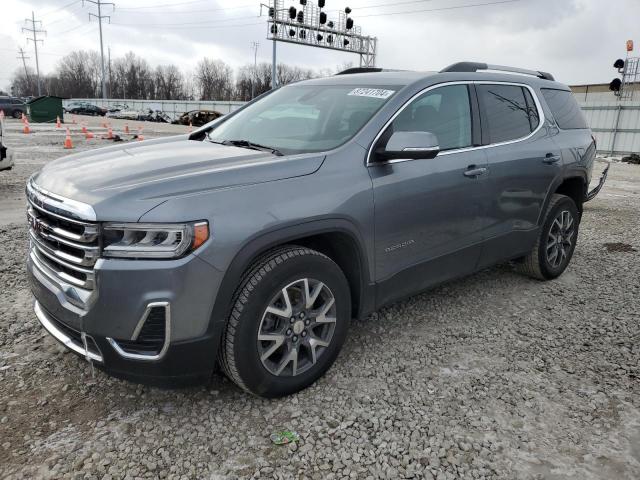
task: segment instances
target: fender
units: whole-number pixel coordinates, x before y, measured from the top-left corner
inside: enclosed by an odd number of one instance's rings
[[[552,196],[563,182],[570,179],[577,178],[581,179],[584,187],[584,194],[586,195],[588,186],[587,183],[587,176],[585,171],[581,170],[573,170],[571,175],[566,175],[558,176],[552,183],[547,193],[538,217],[537,225],[541,227],[544,222],[546,212]],[[578,209],[582,209],[579,205]]]
[[[208,331],[214,339],[221,340],[221,334],[229,314],[234,293],[240,284],[243,275],[257,257],[271,249],[280,245],[291,243],[303,238],[324,233],[342,233],[348,235],[354,241],[358,251],[358,260],[360,267],[360,283],[361,299],[359,312],[353,312],[360,317],[374,310],[374,289],[370,279],[370,275],[365,244],[359,231],[351,221],[341,218],[329,218],[291,225],[258,234],[246,242],[235,256],[225,273],[212,310]]]

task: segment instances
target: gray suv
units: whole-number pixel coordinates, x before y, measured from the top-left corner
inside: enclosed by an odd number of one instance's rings
[[[594,140],[569,89],[545,73],[474,63],[458,63],[438,73],[423,73],[356,70],[329,78],[309,80],[277,89],[188,135],[116,146],[69,156],[50,163],[30,179],[27,186],[30,245],[28,264],[37,317],[47,331],[74,352],[113,375],[148,383],[190,383],[209,378],[217,364],[240,388],[265,397],[283,396],[307,387],[331,367],[343,344],[352,318],[360,318],[393,301],[504,261],[515,261],[523,272],[542,281],[556,278],[567,268],[575,248],[584,203],[598,191],[587,193],[596,151]]]
[[[21,117],[23,113],[26,114],[26,105],[21,99],[14,97],[0,96],[0,110],[4,112],[5,116],[9,116],[17,119]]]

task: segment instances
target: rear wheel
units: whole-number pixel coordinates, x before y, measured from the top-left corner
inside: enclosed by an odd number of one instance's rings
[[[23,112],[20,110],[14,110],[12,113],[12,117],[15,119],[17,119],[21,118]]]
[[[328,370],[335,360],[345,339],[351,315],[349,286],[343,273],[333,261],[319,252],[298,246],[287,246],[265,255],[247,273],[235,296],[234,303],[223,337],[220,353],[221,365],[226,375],[240,387],[254,394],[266,397],[284,396],[305,388],[313,383]]]
[[[523,260],[519,265],[520,271],[534,278],[542,280],[548,280],[556,278],[562,274],[569,264],[575,249],[578,235],[580,217],[574,201],[569,197],[555,193],[551,198],[543,225],[533,249]]]

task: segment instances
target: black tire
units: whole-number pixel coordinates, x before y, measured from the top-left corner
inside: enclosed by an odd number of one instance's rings
[[[544,222],[532,251],[518,263],[518,268],[521,273],[540,280],[550,280],[559,277],[565,270],[570,262],[576,247],[579,229],[580,217],[576,204],[570,197],[558,194],[553,194],[548,206]],[[573,219],[573,229],[564,235],[570,240],[570,245],[564,244],[564,255],[559,254],[563,259],[555,265],[549,260],[548,249],[552,249],[550,238],[553,229],[558,228],[553,224],[562,212],[568,212]]]
[[[23,112],[20,110],[14,110],[12,113],[12,117],[15,119],[20,119],[21,117]]]
[[[288,395],[310,386],[329,369],[337,357],[346,337],[351,316],[351,302],[349,285],[341,269],[328,257],[316,251],[303,247],[291,245],[279,248],[265,254],[249,268],[235,293],[230,314],[223,336],[219,352],[220,364],[227,377],[247,392],[260,396],[270,398]],[[266,310],[273,298],[287,286],[301,279],[315,279],[328,287],[335,300],[335,321],[330,341],[317,356],[315,363],[307,362],[307,369],[295,375],[279,376],[269,371],[261,359],[258,335]],[[297,350],[301,352],[305,349],[300,346]]]

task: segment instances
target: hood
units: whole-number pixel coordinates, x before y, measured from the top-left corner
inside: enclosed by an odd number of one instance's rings
[[[166,200],[177,196],[198,194],[218,189],[279,180],[311,174],[318,170],[324,159],[324,155],[312,155],[278,156],[268,153],[242,148],[211,143],[207,141],[190,140],[185,135],[110,147],[69,156],[48,163],[33,179],[37,185],[55,194],[91,205],[99,220],[137,221],[145,212]]]

